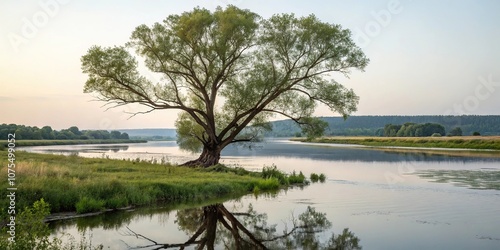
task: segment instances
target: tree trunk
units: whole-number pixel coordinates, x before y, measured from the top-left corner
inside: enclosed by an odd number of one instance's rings
[[[220,155],[222,149],[218,146],[211,147],[207,147],[205,146],[200,156],[195,160],[189,161],[181,165],[182,166],[195,167],[209,167],[215,165],[219,163]]]

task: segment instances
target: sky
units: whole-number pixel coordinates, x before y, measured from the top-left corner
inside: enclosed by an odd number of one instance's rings
[[[352,31],[354,40],[371,61],[364,72],[353,71],[348,79],[341,77],[335,79],[348,88],[352,88],[360,98],[358,110],[354,115],[500,115],[500,7],[500,1],[492,0],[471,1],[457,0],[422,1],[397,0],[321,1],[317,0],[299,1],[270,0],[154,1],[42,0],[32,1],[2,0],[0,4],[0,123],[13,123],[41,127],[47,125],[60,129],[77,126],[81,129],[162,128],[172,128],[177,117],[176,111],[159,110],[148,114],[131,117],[128,113],[141,110],[140,106],[131,106],[107,110],[103,102],[96,101],[93,95],[82,93],[87,76],[82,73],[80,59],[92,45],[109,46],[121,46],[127,42],[134,28],[142,24],[151,25],[164,19],[169,15],[189,11],[198,6],[213,10],[218,6],[235,5],[252,11],[266,18],[278,13],[293,13],[297,16],[315,15],[324,22],[339,24]],[[319,116],[333,116],[338,115],[321,106],[315,114]]]

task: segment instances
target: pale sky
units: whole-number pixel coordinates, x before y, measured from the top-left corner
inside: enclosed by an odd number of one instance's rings
[[[358,111],[353,115],[440,115],[485,114],[500,115],[500,14],[500,1],[492,0],[471,1],[443,0],[414,1],[408,0],[324,1],[315,0],[301,1],[265,1],[235,0],[195,1],[129,1],[39,0],[34,1],[2,0],[0,4],[0,123],[13,123],[35,126],[49,125],[56,129],[67,128],[74,125],[82,129],[157,128],[172,128],[177,117],[176,111],[159,111],[146,115],[139,115],[132,118],[121,109],[106,110],[101,102],[94,102],[91,95],[83,93],[83,87],[87,78],[81,71],[80,59],[92,45],[110,46],[126,44],[134,28],[142,24],[151,25],[162,20],[170,14],[178,14],[198,6],[214,10],[216,6],[231,4],[248,9],[266,18],[276,13],[293,13],[297,16],[314,14],[323,21],[338,24],[353,31],[355,40],[371,61],[365,72],[354,71],[349,79],[337,78],[339,82],[355,91],[360,97]],[[327,116],[338,115],[320,107],[316,115]],[[128,111],[137,111],[139,107],[128,107]]]

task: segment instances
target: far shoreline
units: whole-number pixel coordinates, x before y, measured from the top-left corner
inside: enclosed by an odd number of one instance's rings
[[[33,146],[41,146],[62,145],[73,145],[96,144],[117,144],[140,143],[147,143],[147,140],[125,139],[89,139],[85,140],[16,140],[15,143],[16,147]],[[7,146],[6,142],[0,146],[8,147]]]
[[[472,156],[500,157],[500,136],[467,136],[445,137],[369,137],[365,136],[355,137],[349,137],[338,136],[334,137],[325,137],[313,139],[301,138],[289,138],[290,141],[309,143],[347,145],[357,145],[373,149],[396,152],[420,152],[438,154],[461,154],[466,153]]]

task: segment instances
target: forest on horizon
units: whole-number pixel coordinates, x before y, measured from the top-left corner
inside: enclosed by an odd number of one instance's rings
[[[345,120],[341,117],[322,117],[321,119],[329,124],[324,134],[326,136],[384,136],[384,127],[389,124],[398,125],[403,125],[406,123],[414,123],[418,124],[433,123],[443,125],[446,134],[456,128],[460,128],[464,136],[472,135],[474,132],[478,132],[482,135],[500,135],[500,115],[472,115],[452,116],[432,115],[410,116],[388,115],[383,115],[379,116],[350,116]],[[292,137],[300,135],[301,129],[296,123],[291,120],[272,121],[272,130],[265,133],[265,137]]]

